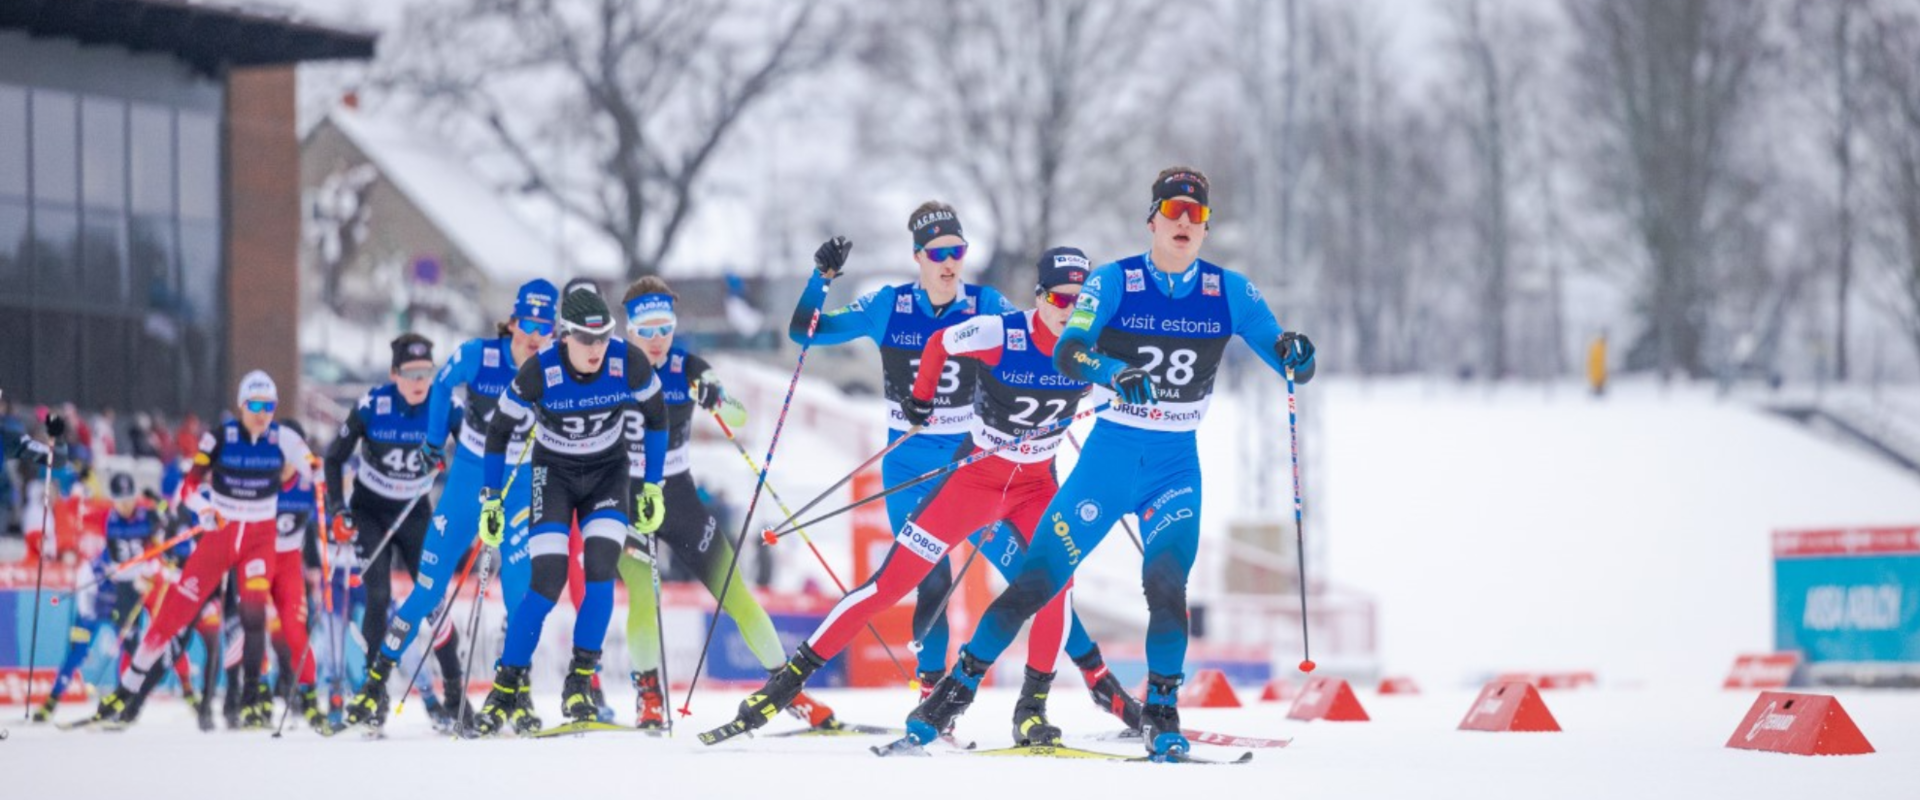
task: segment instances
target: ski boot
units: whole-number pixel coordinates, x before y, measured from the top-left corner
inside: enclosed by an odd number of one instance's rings
[[[292,701],[300,711],[303,718],[313,731],[322,736],[332,736],[340,730],[332,723],[319,699],[316,688],[311,684],[299,688]]]
[[[392,659],[382,653],[377,655],[368,666],[365,682],[360,690],[348,703],[345,714],[345,721],[348,726],[365,724],[376,729],[384,725],[389,702],[385,683],[396,665]]]
[[[812,729],[822,731],[837,731],[846,729],[846,725],[838,720],[832,707],[802,691],[797,693],[786,709],[788,713],[806,722]]]
[[[664,698],[658,669],[632,673],[632,679],[636,694],[636,728],[645,731],[661,731],[665,729]]]
[[[1024,680],[1020,696],[1014,708],[1013,721],[1013,738],[1016,744],[1022,746],[1057,746],[1061,744],[1062,731],[1046,719],[1046,703],[1055,674],[1051,672],[1043,673],[1027,666],[1024,673]]]
[[[917,687],[920,701],[924,702],[930,697],[935,686],[945,677],[946,673],[942,671],[917,671],[912,684]]]
[[[213,704],[203,697],[201,701],[195,706],[197,726],[201,732],[211,732],[216,729]]]
[[[612,724],[615,718],[615,713],[612,707],[607,703],[599,675],[596,670],[592,680],[590,696],[596,707],[596,717],[599,722]]]
[[[56,706],[56,698],[50,697],[47,701],[40,706],[34,709],[30,719],[33,724],[43,724],[51,721],[52,715]]]
[[[593,683],[597,673],[601,651],[588,650],[575,646],[572,652],[572,659],[562,689],[562,714],[574,722],[598,721],[600,703],[596,702]]]
[[[1139,700],[1133,698],[1110,672],[1096,646],[1091,652],[1073,660],[1082,672],[1083,678],[1096,705],[1117,717],[1132,731],[1138,731],[1141,727],[1142,706]]]
[[[923,747],[951,730],[959,717],[975,699],[980,681],[991,666],[990,662],[982,662],[962,648],[960,662],[955,670],[936,684],[930,694],[909,715],[906,725],[908,737]]]
[[[482,706],[475,714],[473,720],[474,730],[480,735],[493,735],[510,722],[516,733],[530,733],[540,730],[541,721],[532,713],[528,667],[498,666],[493,686]]]
[[[124,688],[116,688],[113,692],[102,698],[94,714],[88,722],[95,724],[112,724],[130,720],[135,715],[140,704],[139,694]]]
[[[1182,734],[1177,706],[1178,691],[1184,677],[1178,674],[1170,676],[1149,672],[1147,696],[1142,713],[1142,732],[1148,754],[1157,760],[1185,755],[1190,748],[1189,740]]]
[[[449,682],[445,688],[445,698],[432,704],[428,711],[435,730],[442,732],[451,732],[463,729],[469,722],[466,706],[466,699],[458,684]],[[432,696],[423,694],[423,700]]]
[[[806,680],[825,663],[803,642],[792,659],[770,674],[768,681],[757,691],[741,702],[736,719],[747,730],[757,729],[773,719],[780,711],[789,707],[801,696]]]
[[[264,683],[256,683],[242,700],[241,717],[241,728],[251,730],[263,730],[273,727],[273,703],[271,689]]]

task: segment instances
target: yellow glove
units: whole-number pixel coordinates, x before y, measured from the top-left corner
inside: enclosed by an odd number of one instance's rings
[[[657,531],[664,521],[666,514],[666,509],[661,485],[657,483],[646,483],[637,497],[636,518],[632,524],[634,531],[641,536],[651,536]]]
[[[506,528],[504,511],[501,498],[493,497],[490,492],[483,490],[481,498],[481,508],[479,520],[479,537],[486,546],[497,548],[503,543]]]
[[[748,423],[747,410],[742,402],[734,396],[728,394],[723,396],[715,411],[730,430],[739,431]]]

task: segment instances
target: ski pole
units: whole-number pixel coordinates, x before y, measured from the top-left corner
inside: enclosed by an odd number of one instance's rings
[[[787,526],[800,514],[812,509],[850,481],[857,475],[877,463],[907,440],[920,432],[923,426],[914,426],[905,432],[837,481],[829,488],[805,504],[796,512],[788,512],[788,517],[780,523],[767,530],[787,530]],[[773,544],[769,539],[768,544]]]
[[[670,696],[671,686],[664,628],[664,616],[662,606],[663,597],[660,572],[657,556],[657,537],[648,536],[649,571],[655,603],[656,634],[660,659],[660,670],[661,692],[663,699]],[[668,738],[673,737],[675,721],[673,713],[664,713]]]
[[[407,701],[411,696],[415,683],[427,660],[432,655],[445,624],[451,619],[453,601],[459,596],[479,560],[475,553],[445,602],[434,613],[428,627],[428,637],[420,659],[403,685],[404,689],[394,712],[396,718],[403,713]],[[458,714],[462,709],[454,709],[453,713]],[[400,654],[404,660],[405,652]],[[464,675],[455,677],[465,679]]]
[[[953,596],[957,591],[981,551],[981,545],[976,544],[965,561],[956,578],[943,595],[934,612],[928,619],[928,630],[916,630],[913,638],[908,645],[909,650],[915,653],[921,652],[924,648],[923,639],[927,633],[944,614]],[[990,527],[986,542],[991,540]]]
[[[369,555],[362,563],[368,565],[374,564],[395,536],[399,528],[403,525],[419,502],[428,493],[423,491],[408,502],[399,513]]]
[[[784,537],[803,527],[815,524],[945,475],[967,466],[1050,434],[1054,431],[1068,427],[1074,422],[1107,409],[1111,403],[1107,402],[1047,425],[1034,428],[1024,435],[1013,439],[987,450],[980,450],[970,455],[897,484],[884,490],[808,520],[786,530],[769,530],[763,537]]]
[[[158,557],[180,544],[198,537],[213,530],[213,527],[196,526],[152,547],[133,558],[121,562],[101,578],[54,595],[56,605],[60,594],[76,596],[80,593],[91,589],[103,582],[112,580],[127,569]]]
[[[1298,559],[1300,596],[1303,658],[1298,667],[1303,672],[1312,672],[1316,666],[1310,656],[1310,652],[1303,524],[1303,508],[1300,473],[1299,442],[1297,423],[1297,405],[1293,370],[1289,367],[1285,372],[1292,467],[1293,502],[1296,525],[1296,547]]]
[[[332,554],[333,545],[326,502],[327,485],[323,470],[315,472],[315,486],[316,515],[318,524],[316,543],[323,579],[319,588],[323,615],[327,622],[326,635],[330,645],[329,716],[341,706],[344,668],[343,637],[335,635],[343,629],[344,623],[335,612],[333,597],[334,574]],[[323,463],[318,457],[309,454],[309,465],[315,466]],[[341,646],[333,646],[334,640],[341,640]]]
[[[56,491],[52,476],[52,456],[49,452],[43,479],[42,505],[43,509],[41,532],[42,538],[36,566],[36,577],[30,638],[26,695],[30,697],[33,679],[37,664],[37,634],[45,565],[50,555],[48,540],[58,541],[51,517],[52,494]],[[64,432],[64,423],[57,415],[49,418],[48,435],[57,441],[58,436]],[[22,702],[26,712],[23,719],[31,720],[32,703],[30,699]]]
[[[767,482],[767,477],[800,378],[821,317],[821,309],[816,307],[809,318],[806,335],[799,352],[796,365],[774,427],[765,458],[738,535],[734,542],[734,549],[716,604],[723,608],[759,498]],[[690,704],[721,616],[717,611],[710,619],[702,649],[679,713],[684,716],[691,714]],[[829,289],[833,278],[828,276],[823,285]]]
[[[486,545],[483,540],[478,557],[476,589],[473,606],[468,624],[467,637],[469,650],[461,676],[462,680],[468,680],[472,674],[473,660],[479,646],[477,632],[496,556],[495,549]],[[508,475],[502,488],[501,497],[503,505],[518,474],[520,467],[525,464],[533,447],[533,440],[539,426],[536,418],[531,422],[522,447],[522,451],[512,471]],[[459,721],[470,719],[472,715],[466,712],[469,703],[466,688],[461,686],[461,708],[452,712]],[[448,609],[451,614],[451,598]],[[411,691],[411,683],[405,689]]]
[[[717,411],[709,408],[710,414],[739,453],[751,471],[757,472],[759,468],[747,450]],[[797,531],[817,560],[843,595],[847,593],[847,588],[804,530],[799,528]],[[866,625],[866,629],[882,647],[904,680],[912,681],[911,675],[893,652],[888,644],[869,621]],[[769,482],[766,490],[782,512],[792,519],[794,515]],[[778,543],[775,537],[764,540],[767,545]]]
[[[1136,547],[1137,552],[1144,556],[1144,546],[1141,538],[1123,513],[1118,521],[1128,533],[1132,542]],[[1069,430],[1066,435],[1069,442],[1078,454],[1084,451],[1073,432]]]

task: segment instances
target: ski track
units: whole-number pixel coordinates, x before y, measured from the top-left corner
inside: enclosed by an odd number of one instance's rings
[[[1868,756],[1812,758],[1725,749],[1755,693],[1669,687],[1638,689],[1607,688],[1543,693],[1564,734],[1493,734],[1454,731],[1475,695],[1458,689],[1405,698],[1359,693],[1374,720],[1365,724],[1285,721],[1286,705],[1266,703],[1239,709],[1186,709],[1186,725],[1236,734],[1295,738],[1290,748],[1261,750],[1244,766],[1182,766],[1037,759],[985,759],[939,751],[931,758],[877,758],[866,751],[884,737],[754,738],[703,748],[693,734],[729,719],[739,692],[702,694],[672,740],[613,733],[544,741],[459,741],[436,737],[418,712],[395,721],[387,741],[369,741],[352,731],[327,740],[297,728],[278,741],[265,732],[199,734],[188,709],[176,700],[157,700],[137,726],[124,733],[63,732],[10,719],[11,739],[0,743],[0,762],[10,774],[8,798],[307,798],[436,796],[472,800],[543,797],[856,798],[908,792],[918,798],[982,798],[1015,792],[1066,797],[1505,798],[1814,797],[1911,798],[1920,775],[1920,695],[1892,692],[1841,691],[1840,700],[1879,752]],[[1073,738],[1073,734],[1113,730],[1116,725],[1083,699],[1076,676],[1066,674],[1051,709],[1075,746],[1131,754],[1133,745]],[[872,724],[896,724],[912,704],[905,689],[820,691],[845,719]],[[956,731],[986,748],[1006,746],[1013,690],[988,689]],[[1196,755],[1230,759],[1239,749],[1201,746]],[[545,718],[556,719],[557,695],[538,703]],[[783,716],[768,730],[791,730],[799,723]],[[67,705],[64,719],[83,713]],[[631,701],[616,691],[617,708]]]

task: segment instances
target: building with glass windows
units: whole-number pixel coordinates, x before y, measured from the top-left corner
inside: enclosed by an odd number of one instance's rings
[[[310,60],[372,57],[374,35],[324,27],[266,13],[184,0],[20,0],[0,4],[0,386],[15,403],[73,402],[84,408],[197,413],[208,418],[229,405],[237,377],[253,367],[267,369],[282,386],[282,404],[298,403],[299,146],[295,122],[294,64]]]

